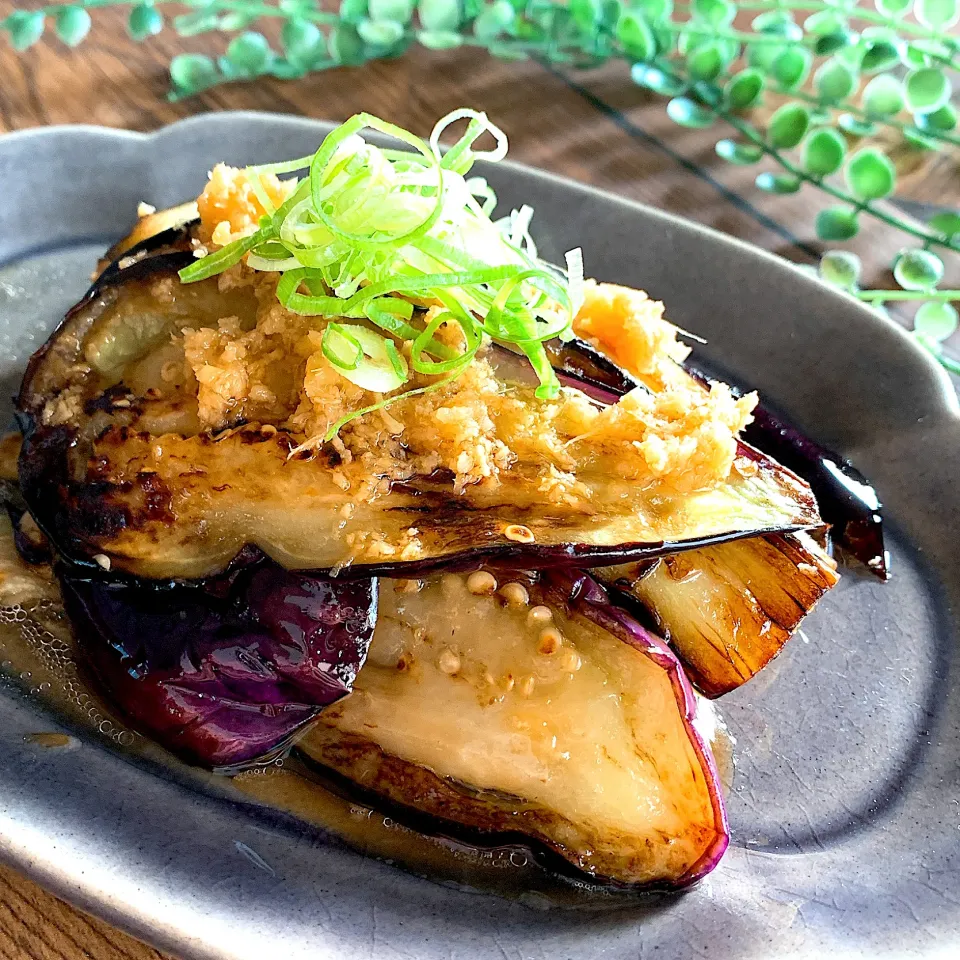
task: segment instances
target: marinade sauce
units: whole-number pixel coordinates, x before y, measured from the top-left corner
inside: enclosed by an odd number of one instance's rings
[[[42,703],[55,723],[72,731],[38,729],[25,738],[40,749],[57,750],[76,746],[76,737],[95,739],[155,773],[185,783],[205,793],[247,803],[254,817],[259,806],[282,811],[356,850],[436,882],[510,897],[535,907],[616,908],[637,895],[588,882],[572,873],[558,857],[534,856],[521,843],[485,844],[416,830],[403,813],[375,807],[352,795],[349,786],[330,778],[312,764],[294,747],[283,757],[229,776],[187,766],[119,720],[89,681],[65,615],[56,581],[47,565],[27,565],[17,553],[9,520],[0,516],[0,673],[6,681]],[[719,722],[712,744],[725,786],[729,789],[733,768],[731,741]]]

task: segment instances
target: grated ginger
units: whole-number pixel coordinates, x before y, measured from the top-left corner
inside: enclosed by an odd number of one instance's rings
[[[677,328],[663,319],[663,306],[639,290],[588,281],[583,305],[574,328],[656,392],[637,389],[609,408],[601,408],[578,391],[564,388],[554,401],[535,401],[532,387],[509,385],[498,377],[490,355],[480,355],[459,378],[425,394],[397,399],[386,411],[350,422],[335,439],[337,483],[359,501],[376,495],[396,479],[446,470],[453,474],[456,491],[477,483],[496,486],[505,471],[537,469],[533,479],[545,500],[589,510],[590,490],[577,477],[577,468],[599,453],[615,453],[623,477],[646,483],[657,482],[681,493],[707,488],[727,479],[735,459],[737,434],[749,421],[756,397],[737,398],[721,383],[706,391],[677,375],[689,348],[677,340]],[[326,320],[290,314],[275,298],[277,276],[240,265],[219,276],[221,290],[250,285],[258,303],[255,324],[245,326],[235,317],[223,317],[216,327],[185,328],[180,343],[197,385],[200,423],[207,429],[219,430],[241,421],[271,423],[299,438],[306,450],[316,450],[329,427],[348,413],[383,399],[349,382],[327,361],[320,348]],[[219,164],[198,202],[204,235],[216,246],[250,232],[264,212],[242,172]],[[264,187],[278,204],[291,188],[275,178],[263,177]],[[460,328],[451,324],[437,331],[438,338],[456,343]],[[428,385],[436,379],[417,375],[405,389]]]
[[[197,201],[201,223],[199,235],[202,244],[214,246],[224,246],[236,239],[250,235],[257,229],[260,217],[268,213],[255,194],[244,171],[222,163],[216,165],[210,173],[208,182]],[[272,174],[260,176],[261,183],[272,202],[279,207],[290,194],[295,186],[295,181],[282,181]]]
[[[675,381],[676,366],[689,356],[690,348],[677,339],[678,328],[663,318],[664,306],[662,302],[651,300],[644,291],[588,280],[585,284],[583,304],[573,324],[575,333],[609,356],[620,366],[656,391]]]

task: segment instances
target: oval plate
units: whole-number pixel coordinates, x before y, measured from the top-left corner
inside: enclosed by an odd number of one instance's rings
[[[36,703],[7,689],[0,692],[0,856],[72,902],[163,948],[191,958],[488,959],[786,958],[956,956],[960,943],[960,687],[950,681],[957,667],[956,610],[960,610],[960,437],[956,400],[947,377],[900,329],[772,256],[674,217],[523,167],[505,164],[487,171],[506,209],[525,201],[536,208],[535,232],[545,255],[556,260],[568,246],[583,245],[587,275],[637,286],[666,301],[672,321],[708,339],[701,358],[761,393],[816,438],[849,456],[876,483],[889,517],[895,578],[886,587],[851,570],[771,668],[723,701],[740,765],[729,806],[735,843],[716,872],[688,894],[600,914],[560,909],[540,911],[498,898],[440,887],[330,843],[314,830],[161,776],[87,738],[73,751],[41,750],[24,738],[56,725]],[[97,254],[129,228],[138,200],[166,207],[198,193],[213,162],[243,165],[311,153],[330,125],[263,114],[223,113],[188,120],[148,136],[87,127],[52,128],[6,136],[0,142],[0,371],[4,398],[15,392],[26,358],[83,290]]]

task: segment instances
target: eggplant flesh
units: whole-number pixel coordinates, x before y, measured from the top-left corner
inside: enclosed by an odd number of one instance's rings
[[[338,475],[339,455],[325,447],[314,455],[290,456],[301,439],[266,419],[213,433],[200,427],[195,385],[163,377],[175,353],[171,335],[186,327],[217,326],[218,318],[234,316],[242,326],[254,324],[258,302],[248,286],[222,290],[216,280],[181,286],[175,271],[192,258],[184,252],[147,257],[123,269],[108,270],[31,361],[17,404],[26,438],[20,461],[21,484],[34,517],[62,555],[77,562],[104,556],[114,569],[150,578],[196,578],[218,573],[249,543],[289,569],[324,570],[355,566],[362,575],[403,570],[420,573],[453,563],[502,562],[523,566],[604,564],[658,555],[764,532],[801,529],[821,523],[808,486],[787,470],[743,445],[729,478],[715,486],[680,494],[657,483],[623,477],[616,450],[588,444],[576,459],[576,479],[587,493],[578,503],[551,502],[544,497],[542,456],[521,454],[497,484],[475,483],[459,491],[445,472],[398,474],[382,480],[374,495],[346,494]],[[533,388],[506,369],[501,387],[533,408]]]
[[[679,665],[664,644],[610,604],[595,583],[585,591],[582,574],[558,588],[556,579],[514,578],[513,594],[479,595],[469,589],[467,575],[445,574],[418,581],[381,581],[379,620],[368,658],[350,697],[326,709],[296,748],[312,762],[400,809],[429,819],[435,832],[455,835],[464,827],[494,843],[512,836],[564,858],[573,868],[613,885],[671,888],[694,882],[714,866],[728,843],[725,817],[713,758],[694,724],[695,702]],[[520,587],[530,602],[516,603]]]
[[[784,645],[816,603],[839,579],[835,563],[809,536],[801,535],[774,535],[718,545],[670,556],[651,563],[618,565],[594,570],[594,575],[616,595],[641,605],[652,617],[658,632],[669,641],[696,689],[710,698],[720,697],[752,678],[778,654]]]

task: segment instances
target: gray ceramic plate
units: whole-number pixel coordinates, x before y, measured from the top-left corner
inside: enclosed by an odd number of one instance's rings
[[[951,384],[902,331],[770,256],[689,223],[534,171],[506,164],[489,173],[505,205],[532,202],[545,255],[582,243],[588,274],[645,288],[667,302],[672,320],[710,340],[703,353],[713,365],[756,387],[809,433],[851,457],[877,485],[888,510],[895,576],[887,587],[850,572],[770,669],[724,701],[724,712],[738,741],[739,773],[729,806],[735,843],[717,871],[692,892],[654,905],[635,904],[603,914],[559,909],[536,911],[500,898],[444,888],[326,842],[317,832],[187,787],[88,740],[71,751],[42,750],[23,737],[54,725],[28,697],[0,691],[0,855],[59,894],[158,945],[190,957],[520,960],[524,958],[664,958],[957,957],[960,946],[960,701],[956,611],[960,609],[960,430]],[[96,255],[127,228],[139,199],[164,207],[196,194],[215,160],[243,164],[309,153],[328,126],[269,115],[221,114],[185,121],[151,136],[80,127],[33,131],[0,139],[0,374],[5,397],[17,384],[23,362],[82,291]]]

